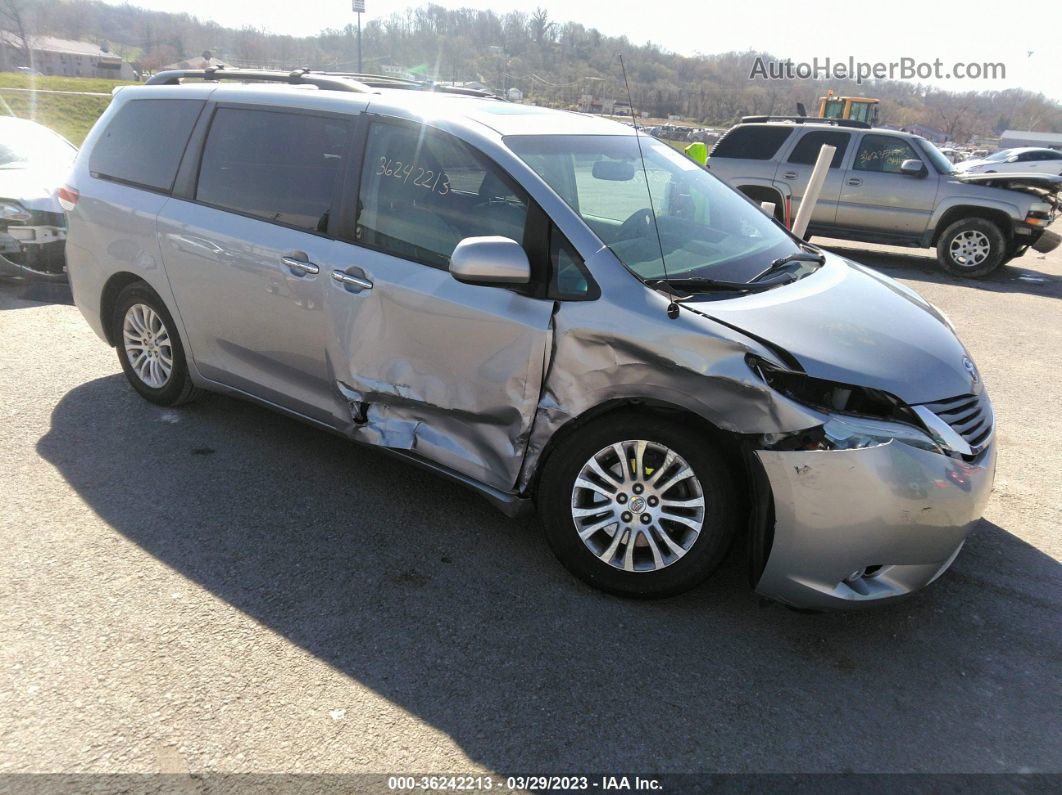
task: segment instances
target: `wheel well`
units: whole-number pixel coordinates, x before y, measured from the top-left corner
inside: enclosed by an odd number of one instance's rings
[[[535,497],[539,480],[550,455],[578,430],[607,416],[619,413],[640,413],[664,418],[686,424],[696,432],[708,436],[718,443],[719,449],[731,467],[741,495],[749,492],[748,473],[740,439],[736,434],[724,431],[702,417],[687,409],[662,401],[638,398],[612,400],[592,408],[561,426],[548,441],[536,465],[536,469],[527,489],[528,496]]]
[[[107,341],[113,346],[117,344],[113,337],[111,320],[117,299],[122,290],[131,283],[140,282],[151,288],[141,277],[129,272],[120,272],[111,276],[104,286],[101,297],[100,318]]]
[[[931,244],[936,245],[943,232],[953,223],[962,219],[976,217],[990,221],[999,227],[1005,239],[1010,240],[1013,234],[1011,218],[1004,211],[976,206],[960,206],[951,208],[945,212],[936,226]]]
[[[784,215],[783,198],[779,192],[771,188],[760,186],[749,185],[745,186],[741,186],[737,189],[758,204],[765,201],[774,203],[774,217],[779,221],[784,223]]]

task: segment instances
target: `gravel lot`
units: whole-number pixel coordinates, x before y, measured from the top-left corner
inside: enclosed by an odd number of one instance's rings
[[[716,578],[690,594],[660,603],[637,603],[602,595],[573,580],[552,557],[533,520],[512,522],[456,485],[248,404],[216,396],[175,412],[150,406],[127,386],[114,355],[92,334],[62,288],[0,285],[0,462],[0,771],[182,772],[186,771],[604,773],[777,771],[1062,772],[1059,672],[1062,668],[1062,466],[1062,253],[1025,256],[986,282],[958,282],[937,271],[928,252],[840,243],[837,248],[914,286],[949,314],[978,362],[997,408],[1001,454],[995,492],[983,519],[950,573],[903,604],[855,614],[804,615],[761,603],[745,584],[743,561],[733,554]]]

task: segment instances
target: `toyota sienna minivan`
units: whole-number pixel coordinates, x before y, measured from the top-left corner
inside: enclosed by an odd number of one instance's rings
[[[472,487],[511,516],[536,507],[553,551],[572,574],[618,595],[665,596],[693,587],[715,569],[737,536],[748,551],[751,582],[760,594],[796,607],[818,609],[883,603],[923,587],[947,570],[986,503],[995,471],[994,415],[979,372],[944,315],[912,291],[875,271],[802,242],[735,190],[671,148],[614,121],[382,79],[300,72],[168,72],[118,92],[88,137],[60,197],[69,215],[68,269],[76,303],[95,332],[115,350],[131,386],[153,404],[176,406],[206,390],[246,398],[391,453]]]

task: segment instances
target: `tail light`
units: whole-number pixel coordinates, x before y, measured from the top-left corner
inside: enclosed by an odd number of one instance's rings
[[[58,189],[56,196],[64,211],[69,212],[74,210],[79,198],[79,191],[69,186],[65,185]]]

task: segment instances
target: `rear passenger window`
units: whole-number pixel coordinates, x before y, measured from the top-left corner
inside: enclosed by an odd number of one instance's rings
[[[529,200],[503,171],[453,136],[426,128],[400,124],[375,123],[370,127],[362,173],[356,229],[356,241],[404,258],[445,268],[456,245],[468,236],[501,235],[522,244]]]
[[[760,126],[739,126],[726,133],[716,144],[711,153],[711,157],[733,158],[767,160],[772,158],[791,133],[793,128],[779,125],[764,125]]]
[[[326,231],[336,180],[342,171],[348,149],[349,125],[345,120],[308,114],[220,107],[213,118],[203,152],[195,199],[206,204],[321,234]]]
[[[93,176],[107,178],[165,192],[171,190],[185,146],[205,102],[198,100],[143,100],[130,100],[119,109],[94,146],[89,160],[89,169]]]
[[[827,131],[813,131],[804,135],[796,145],[788,158],[788,162],[792,163],[812,165],[816,162],[820,150],[823,145],[831,145],[836,147],[836,151],[831,161],[830,168],[840,168],[850,137],[850,133]]]

